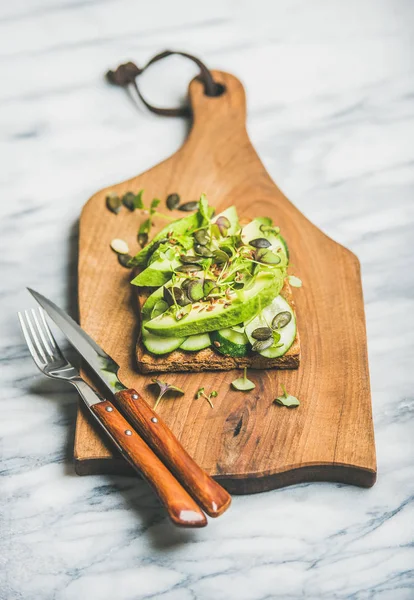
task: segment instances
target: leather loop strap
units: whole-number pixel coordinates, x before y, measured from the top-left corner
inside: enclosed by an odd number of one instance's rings
[[[179,55],[187,58],[195,62],[200,69],[198,79],[204,84],[204,91],[206,95],[211,97],[219,95],[222,91],[221,85],[215,82],[210,71],[201,60],[187,53],[183,52],[166,50],[158,54],[149,60],[147,64],[142,68],[137,67],[132,61],[121,65],[115,71],[109,70],[106,74],[107,80],[112,84],[127,88],[129,84],[133,86],[137,94],[145,106],[153,113],[163,116],[188,116],[192,113],[188,106],[176,108],[162,108],[151,105],[142,95],[136,81],[137,77],[153,64],[163,59],[172,55]]]

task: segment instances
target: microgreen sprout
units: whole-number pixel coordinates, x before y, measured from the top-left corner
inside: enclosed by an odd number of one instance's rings
[[[198,399],[202,397],[205,398],[211,407],[211,408],[215,408],[210,398],[214,398],[218,396],[218,392],[215,390],[211,391],[208,395],[205,393],[205,389],[206,388],[202,387],[196,392],[195,399]]]
[[[231,382],[232,387],[238,391],[249,391],[255,388],[256,387],[255,385],[252,381],[247,378],[247,367],[245,367],[243,372],[243,376],[240,378],[238,378]]]
[[[285,388],[283,384],[281,384],[282,390],[283,390],[283,394],[275,399],[273,403],[281,405],[286,407],[293,408],[299,406],[300,404],[299,400],[295,397],[287,393]]]
[[[155,402],[153,409],[156,410],[159,403],[164,395],[169,392],[172,392],[180,394],[184,394],[183,390],[167,382],[164,382],[157,379],[152,379],[153,383],[158,386],[159,390],[159,394]]]

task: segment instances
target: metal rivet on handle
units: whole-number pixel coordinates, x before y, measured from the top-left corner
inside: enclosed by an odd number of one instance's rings
[[[113,411],[113,407],[109,406],[107,406],[105,410],[108,412],[112,412]]]
[[[155,417],[152,417],[151,420],[153,423],[157,423],[158,421],[159,420]]]
[[[125,434],[129,436],[133,435],[132,434],[132,431],[130,430],[125,430]]]
[[[138,399],[139,395],[138,397],[138,394],[134,393],[133,395],[132,393],[132,399],[134,399],[134,400]]]

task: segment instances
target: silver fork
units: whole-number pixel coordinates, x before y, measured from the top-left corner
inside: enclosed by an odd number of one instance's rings
[[[23,333],[32,358],[40,371],[50,378],[67,381],[75,387],[94,417],[132,467],[142,475],[153,488],[174,524],[181,527],[203,527],[208,523],[201,509],[168,469],[134,430],[113,403],[100,397],[82,378],[79,371],[64,357],[55,340],[46,321],[43,309],[37,309],[18,314]]]
[[[89,407],[103,400],[81,377],[79,372],[63,355],[58,346],[46,321],[43,309],[39,308],[38,310],[32,309],[23,313],[18,313],[20,324],[28,347],[31,355],[36,365],[40,371],[50,378],[67,381],[75,387]]]

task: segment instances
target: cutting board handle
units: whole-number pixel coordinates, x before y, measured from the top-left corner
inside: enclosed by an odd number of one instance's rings
[[[246,100],[245,93],[242,83],[237,78],[230,74],[213,70],[212,74],[221,91],[220,95],[212,96],[206,95],[202,83],[196,78],[191,81],[189,88],[189,97],[193,118],[193,126],[185,145],[191,141],[191,136],[200,136],[200,129],[205,131],[208,135],[206,142],[214,144],[214,134],[216,134],[216,141],[223,140],[222,135],[231,136],[237,131],[243,133],[251,148],[245,127],[246,119]],[[231,146],[235,145],[230,136]],[[201,139],[197,138],[198,146]]]

